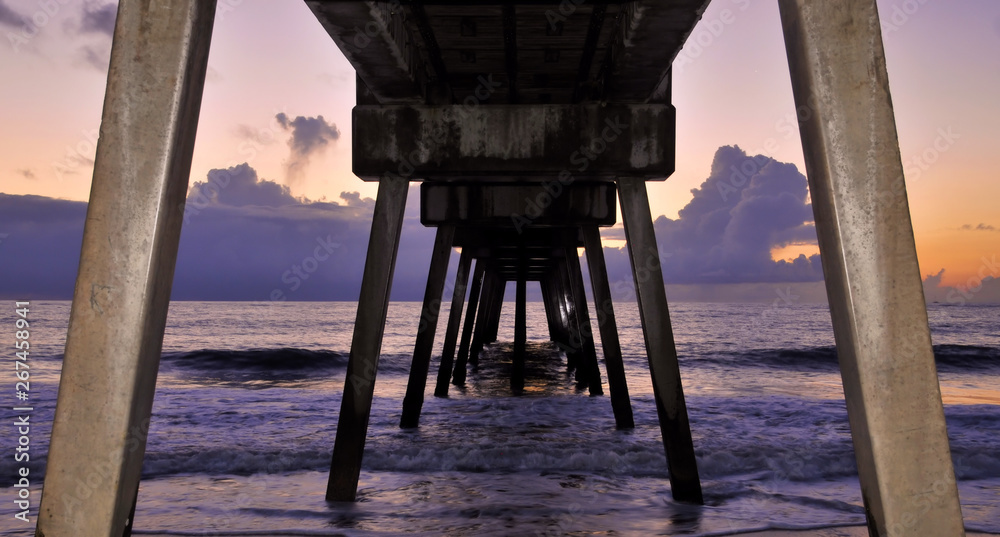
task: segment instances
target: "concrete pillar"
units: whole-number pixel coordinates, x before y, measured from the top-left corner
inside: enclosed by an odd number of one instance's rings
[[[487,329],[488,331],[488,319],[492,311],[493,303],[496,298],[496,277],[491,271],[487,271],[484,275],[483,284],[480,301],[475,323],[469,357],[469,361],[474,367],[478,365],[478,357],[483,348]]]
[[[418,426],[432,351],[437,328],[442,294],[454,238],[454,226],[442,226],[437,228],[436,237],[433,249],[422,309],[409,376],[406,393],[404,397],[400,428],[414,428]]]
[[[520,395],[523,391],[525,379],[526,330],[526,281],[523,274],[518,277],[516,284],[515,325],[511,375],[511,390],[516,395]]]
[[[468,249],[463,249],[459,261],[448,322],[436,384],[435,397],[447,397],[449,382],[454,362],[455,351],[467,287],[472,258]]]
[[[331,465],[331,470],[326,497],[327,501],[354,501],[356,495],[373,396],[373,392],[389,300],[392,280],[404,214],[408,183],[407,179],[396,176],[386,176],[380,180],[375,206],[352,343]]]
[[[628,392],[625,372],[608,278],[599,230],[596,226],[584,226],[583,233],[599,330],[604,354],[612,405],[615,415],[617,428],[621,429],[634,428],[634,420]]]
[[[484,343],[492,343],[497,341],[500,320],[504,301],[507,281],[498,276],[495,281],[496,289],[489,314],[488,322],[484,336]]]
[[[121,0],[118,9],[103,114],[79,267],[70,319],[36,534],[57,537],[81,535],[115,537],[123,535],[138,487],[172,282],[214,18],[215,2],[190,0],[152,3],[133,0]]]
[[[555,292],[555,299],[560,309],[565,338],[562,344],[567,357],[567,370],[571,372],[577,370],[577,381],[583,380],[582,373],[578,368],[582,362],[582,340],[580,333],[576,309],[576,305],[572,299],[571,288],[568,282],[568,271],[566,262],[564,258],[560,258],[556,263],[556,269],[553,273],[553,281]]]
[[[465,381],[467,364],[475,321],[479,307],[480,298],[482,293],[485,273],[485,263],[481,260],[477,260],[473,277],[473,283],[469,293],[469,303],[462,329],[462,335],[452,377],[452,383],[456,385],[463,385]]]
[[[588,387],[590,395],[603,395],[603,389],[593,336],[579,257],[575,246],[569,246],[566,252],[566,262],[570,287],[570,295],[575,304],[576,316],[576,325],[579,331],[579,338],[581,343],[580,362],[578,371],[582,373],[582,377],[578,375],[578,380]]]
[[[779,2],[795,101],[800,110],[810,110],[799,125],[863,497],[870,535],[961,536],[964,532],[911,225],[876,4],[875,0],[783,0]]]
[[[637,303],[639,307],[660,427],[668,462],[672,493],[674,500],[700,504],[703,500],[675,346],[673,338],[655,234],[644,179],[631,177],[618,178],[618,187],[628,250],[635,282]]]
[[[554,281],[556,277],[551,271],[540,281],[541,293],[545,304],[547,316],[549,323],[550,340],[563,347],[568,345],[569,337],[566,328],[566,324],[563,311],[562,306],[559,302],[558,293]]]

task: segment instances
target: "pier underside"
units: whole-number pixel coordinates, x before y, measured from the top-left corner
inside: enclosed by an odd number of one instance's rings
[[[409,183],[421,180],[421,221],[437,230],[400,426],[418,427],[452,250],[462,250],[433,395],[446,398],[450,384],[462,384],[485,344],[495,340],[507,282],[515,282],[515,337],[510,388],[516,395],[525,387],[526,282],[540,283],[550,337],[565,350],[580,389],[602,396],[603,386],[578,248],[584,247],[616,427],[634,427],[600,235],[621,210],[673,498],[701,504],[702,493],[645,182],[665,179],[674,171],[675,115],[670,99],[671,63],[702,14],[709,0],[525,0],[505,2],[470,0],[305,0],[310,9],[358,73],[353,129],[354,171],[361,179],[379,182],[326,498],[352,502],[356,496]],[[103,120],[37,531],[47,537],[128,535],[139,480],[208,55],[214,0],[120,0]],[[779,0],[796,104],[813,110],[800,128],[870,535],[960,536],[964,534],[905,193],[893,185],[902,172],[875,0]],[[83,496],[78,484],[92,480],[94,460],[101,460],[100,483]]]

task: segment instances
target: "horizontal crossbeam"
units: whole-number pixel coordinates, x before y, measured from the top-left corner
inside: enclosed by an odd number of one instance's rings
[[[481,179],[538,176],[554,177],[565,183],[580,178],[610,180],[623,176],[640,177],[650,180],[663,180],[674,171],[675,111],[670,104],[627,105],[478,105],[467,103],[447,106],[356,106],[353,115],[353,158],[355,175],[370,181],[386,175],[396,175],[412,179]]]

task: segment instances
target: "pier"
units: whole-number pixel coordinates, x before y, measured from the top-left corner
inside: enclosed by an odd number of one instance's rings
[[[674,172],[676,130],[671,95],[671,63],[700,18],[709,0],[394,0],[306,0],[307,5],[357,72],[353,133],[354,173],[379,184],[326,496],[329,501],[355,501],[409,184],[420,181],[421,223],[437,229],[400,425],[417,428],[432,366],[442,300],[452,301],[432,395],[445,398],[452,384],[462,384],[485,343],[495,341],[507,282],[515,282],[515,335],[510,389],[515,395],[524,389],[526,282],[540,284],[550,337],[565,350],[579,387],[593,396],[603,396],[602,370],[590,327],[596,315],[615,428],[634,427],[599,228],[615,224],[621,209],[672,495],[679,502],[704,502],[682,384],[683,361],[675,348],[646,182],[665,180]],[[104,111],[37,530],[44,537],[128,535],[136,500],[181,226],[215,11],[215,0],[120,0]],[[800,129],[870,535],[952,536],[964,534],[905,191],[895,185],[903,174],[875,0],[778,0],[796,105],[811,110]],[[449,258],[454,248],[462,250],[452,296],[444,296]],[[590,308],[578,250],[584,248],[595,309]]]

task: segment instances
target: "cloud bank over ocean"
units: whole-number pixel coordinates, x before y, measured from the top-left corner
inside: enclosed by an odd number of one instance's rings
[[[292,197],[288,186],[261,177],[250,165],[244,164],[210,171],[205,179],[193,182],[189,191],[172,296],[176,300],[358,300],[374,202],[354,192],[341,192],[339,202],[314,201]],[[759,155],[750,157],[738,147],[726,146],[717,151],[710,173],[675,220],[660,215],[655,222],[663,270],[670,300],[815,302],[825,299],[819,255],[800,255],[790,261],[772,259],[771,251],[790,245],[815,245],[816,237],[805,177],[794,166]],[[71,299],[79,255],[87,203],[41,197],[0,194],[0,253],[6,261],[0,266],[0,296],[10,298]],[[410,188],[392,295],[393,300],[422,300],[435,231],[419,224],[419,193],[415,184]],[[1000,302],[1000,280],[987,275],[978,286],[960,289],[940,287],[941,272],[924,280],[928,300],[957,303]],[[604,247],[612,286],[619,298],[633,297],[628,253],[624,247]],[[605,239],[624,238],[620,225],[604,231]],[[450,267],[454,271],[456,254]]]

